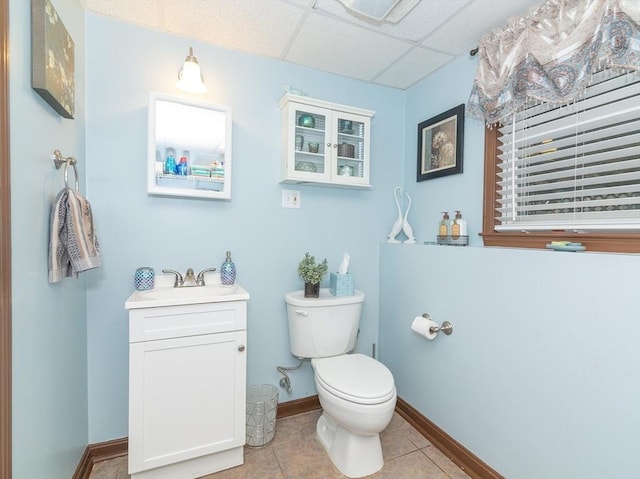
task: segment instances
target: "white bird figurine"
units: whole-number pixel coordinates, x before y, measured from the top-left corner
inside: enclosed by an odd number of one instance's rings
[[[398,217],[393,226],[388,236],[387,243],[397,243],[401,242],[394,238],[402,231],[403,225],[403,220],[402,213],[397,195],[398,190],[402,194],[402,188],[398,186],[394,190],[394,197],[396,202],[398,213]]]
[[[412,201],[408,193],[405,193],[408,199],[408,206],[404,216],[402,227],[402,231],[408,238],[403,242],[411,244],[416,243],[416,239],[413,232],[411,225],[409,224],[407,220]]]

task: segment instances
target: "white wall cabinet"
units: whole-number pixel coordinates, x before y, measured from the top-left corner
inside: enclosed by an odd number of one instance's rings
[[[337,187],[370,188],[370,130],[373,111],[336,104],[297,95],[285,94],[279,104],[282,113],[283,153],[281,183],[305,183]]]
[[[242,464],[245,439],[246,367],[246,301],[229,301],[156,307],[146,307],[138,300],[128,304],[130,325],[129,427],[129,469],[132,479],[155,479],[196,478]]]

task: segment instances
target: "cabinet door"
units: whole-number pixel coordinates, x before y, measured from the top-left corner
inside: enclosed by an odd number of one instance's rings
[[[332,145],[333,153],[331,177],[336,184],[369,186],[369,157],[370,129],[370,118],[338,111],[333,114],[332,134]]]
[[[286,119],[285,123],[287,131],[285,135],[285,146],[287,153],[286,171],[283,171],[285,177],[291,179],[298,179],[304,181],[326,182],[330,179],[331,171],[330,166],[331,144],[331,111],[309,105],[290,103],[285,110]]]
[[[136,343],[130,344],[129,473],[133,473],[202,456],[242,445],[245,441],[246,330],[231,332]]]

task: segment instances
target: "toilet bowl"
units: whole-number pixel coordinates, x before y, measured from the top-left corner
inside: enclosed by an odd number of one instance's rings
[[[343,297],[332,296],[327,289],[321,289],[319,298],[304,298],[303,290],[286,294],[290,347],[291,353],[298,358],[310,358],[314,373],[314,380],[323,412],[316,425],[316,435],[334,464],[345,476],[353,478],[363,477],[374,473],[383,467],[383,457],[379,434],[390,422],[394,411],[397,397],[392,373],[379,361],[359,353],[351,353],[355,347],[364,296],[362,292],[356,290],[353,296]]]
[[[323,413],[318,421],[316,429],[317,438],[327,452],[332,461],[345,476],[353,478],[363,477],[374,473],[382,468],[384,464],[379,433],[386,428],[392,418],[396,402],[396,391],[391,373],[385,366],[373,359],[361,354],[351,354],[322,359],[313,359],[312,364],[315,374],[315,383]]]

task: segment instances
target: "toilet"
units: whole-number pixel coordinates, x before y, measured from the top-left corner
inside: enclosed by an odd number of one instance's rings
[[[304,298],[304,290],[285,294],[287,309],[290,346],[291,353],[298,358],[310,358],[319,399],[323,411],[316,428],[317,437],[334,464],[343,475],[353,478],[363,477],[374,473],[384,466],[379,434],[391,422],[397,398],[393,376],[387,367],[371,357],[358,353],[349,354],[355,347],[365,294],[356,290],[353,296],[336,297],[323,287],[318,298]]]

